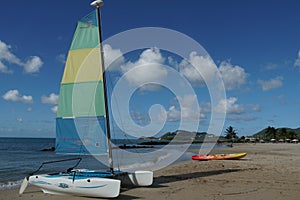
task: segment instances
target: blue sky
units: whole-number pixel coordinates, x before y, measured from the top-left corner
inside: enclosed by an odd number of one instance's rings
[[[268,126],[300,128],[300,98],[298,94],[300,90],[300,25],[299,1],[279,1],[275,0],[265,1],[212,0],[166,1],[155,0],[151,1],[129,1],[106,0],[102,12],[103,38],[108,38],[120,32],[139,27],[161,27],[175,30],[187,35],[195,40],[204,47],[214,61],[223,76],[226,90],[227,113],[225,127],[231,125],[238,131],[239,135],[251,135]],[[30,0],[17,2],[9,1],[1,1],[0,24],[1,28],[0,43],[0,136],[37,137],[55,137],[55,109],[59,93],[59,86],[63,71],[64,63],[77,20],[93,10],[89,0],[65,1],[51,0],[37,1]],[[134,95],[130,108],[133,118],[143,124],[143,120],[147,121],[146,113],[152,103],[156,103],[157,95],[161,95],[160,102],[167,110],[169,126],[164,127],[166,131],[176,129],[176,102],[173,95],[166,92],[156,92],[152,90],[145,90]],[[204,87],[195,87],[199,104],[203,112],[203,117],[198,131],[206,131],[210,115],[204,110],[209,108],[209,99]],[[142,53],[167,60],[168,55],[162,51],[153,49],[146,52],[137,52],[140,54],[124,57],[124,66],[131,66],[127,63],[137,63]],[[187,79],[192,78],[185,74]]]

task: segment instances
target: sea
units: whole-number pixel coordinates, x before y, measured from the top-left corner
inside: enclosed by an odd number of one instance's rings
[[[82,160],[76,168],[85,169],[101,169],[106,170],[108,169],[106,165],[107,155],[92,156],[90,155],[79,156],[75,155],[67,155],[57,154],[53,151],[47,151],[55,146],[55,138],[0,138],[0,190],[14,189],[20,186],[25,176],[37,170],[43,163],[48,162],[42,166],[38,173],[50,173],[62,171],[66,171],[67,169],[76,165],[80,158]],[[118,167],[128,169],[143,167],[144,168],[151,165],[155,162],[165,159],[168,155],[163,151],[159,151],[165,146],[161,145],[155,145],[150,148],[132,148],[124,150],[117,149],[113,150],[113,157],[118,159],[114,162]],[[180,162],[191,159],[192,152],[187,151],[173,162]],[[126,142],[123,140],[118,140],[116,145],[125,145],[123,144],[132,145],[138,144],[142,141],[136,140],[131,140],[130,142]],[[192,144],[188,149],[196,149],[201,148],[201,144]],[[129,158],[121,153],[127,151],[130,153]],[[179,147],[175,145],[167,147],[175,150]],[[49,163],[50,162],[60,160],[67,160],[69,161]],[[154,156],[150,153],[155,151],[160,152]],[[149,155],[149,159],[148,157],[144,155]]]

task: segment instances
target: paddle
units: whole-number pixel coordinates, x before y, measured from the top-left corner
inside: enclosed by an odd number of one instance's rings
[[[28,181],[29,177],[25,177],[21,185],[19,192],[19,194],[23,194],[23,193],[27,187],[28,185]]]

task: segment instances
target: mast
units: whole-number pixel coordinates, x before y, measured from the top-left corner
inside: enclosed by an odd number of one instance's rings
[[[100,11],[100,7],[104,5],[104,2],[101,0],[96,0],[91,3],[91,5],[96,7],[97,13],[97,17],[99,32],[100,52],[103,77],[104,96],[105,106],[106,124],[106,128],[108,151],[108,156],[109,166],[111,173],[114,173],[113,164],[112,154],[111,135],[109,118],[108,103],[106,81],[106,75],[104,63],[104,55],[102,43],[102,35],[101,24]]]

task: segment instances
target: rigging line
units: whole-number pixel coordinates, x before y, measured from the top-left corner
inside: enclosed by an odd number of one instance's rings
[[[112,91],[113,85],[111,73],[106,73],[106,75],[107,79],[106,79],[109,83],[111,87],[107,87],[108,93],[110,94],[109,96],[110,98],[109,97],[110,101],[112,97],[113,99]],[[119,152],[117,148],[115,149],[117,150],[116,152],[115,150],[116,160],[118,164],[118,169],[120,172],[120,165]],[[114,138],[116,139],[116,130],[113,125],[112,120],[110,124],[112,125],[112,126]],[[110,102],[110,106],[111,108],[111,104]],[[114,144],[115,146],[117,145],[115,144]]]
[[[122,127],[121,126],[121,130],[124,130],[124,124],[125,124],[123,120],[122,119],[120,111],[120,107],[117,100],[118,99],[114,94],[113,96],[112,91],[110,92],[111,94],[111,98],[115,98],[116,99],[115,103],[117,108],[118,115],[120,116],[120,123]],[[141,153],[138,153],[139,149],[138,148],[136,149],[132,149],[132,151],[133,151],[137,154],[138,154],[139,159],[144,162],[147,161],[142,158],[144,157],[139,154]],[[124,135],[128,144],[135,144],[131,139],[130,140],[125,132],[123,135],[123,137]],[[112,86],[113,86],[112,79],[110,75],[110,73],[108,73],[109,78],[108,82],[109,81]],[[119,159],[119,155],[117,150],[116,156],[117,154],[117,159]],[[118,168],[119,166],[119,162],[120,164],[119,160],[117,160],[118,162]],[[112,90],[112,88],[110,89]]]

